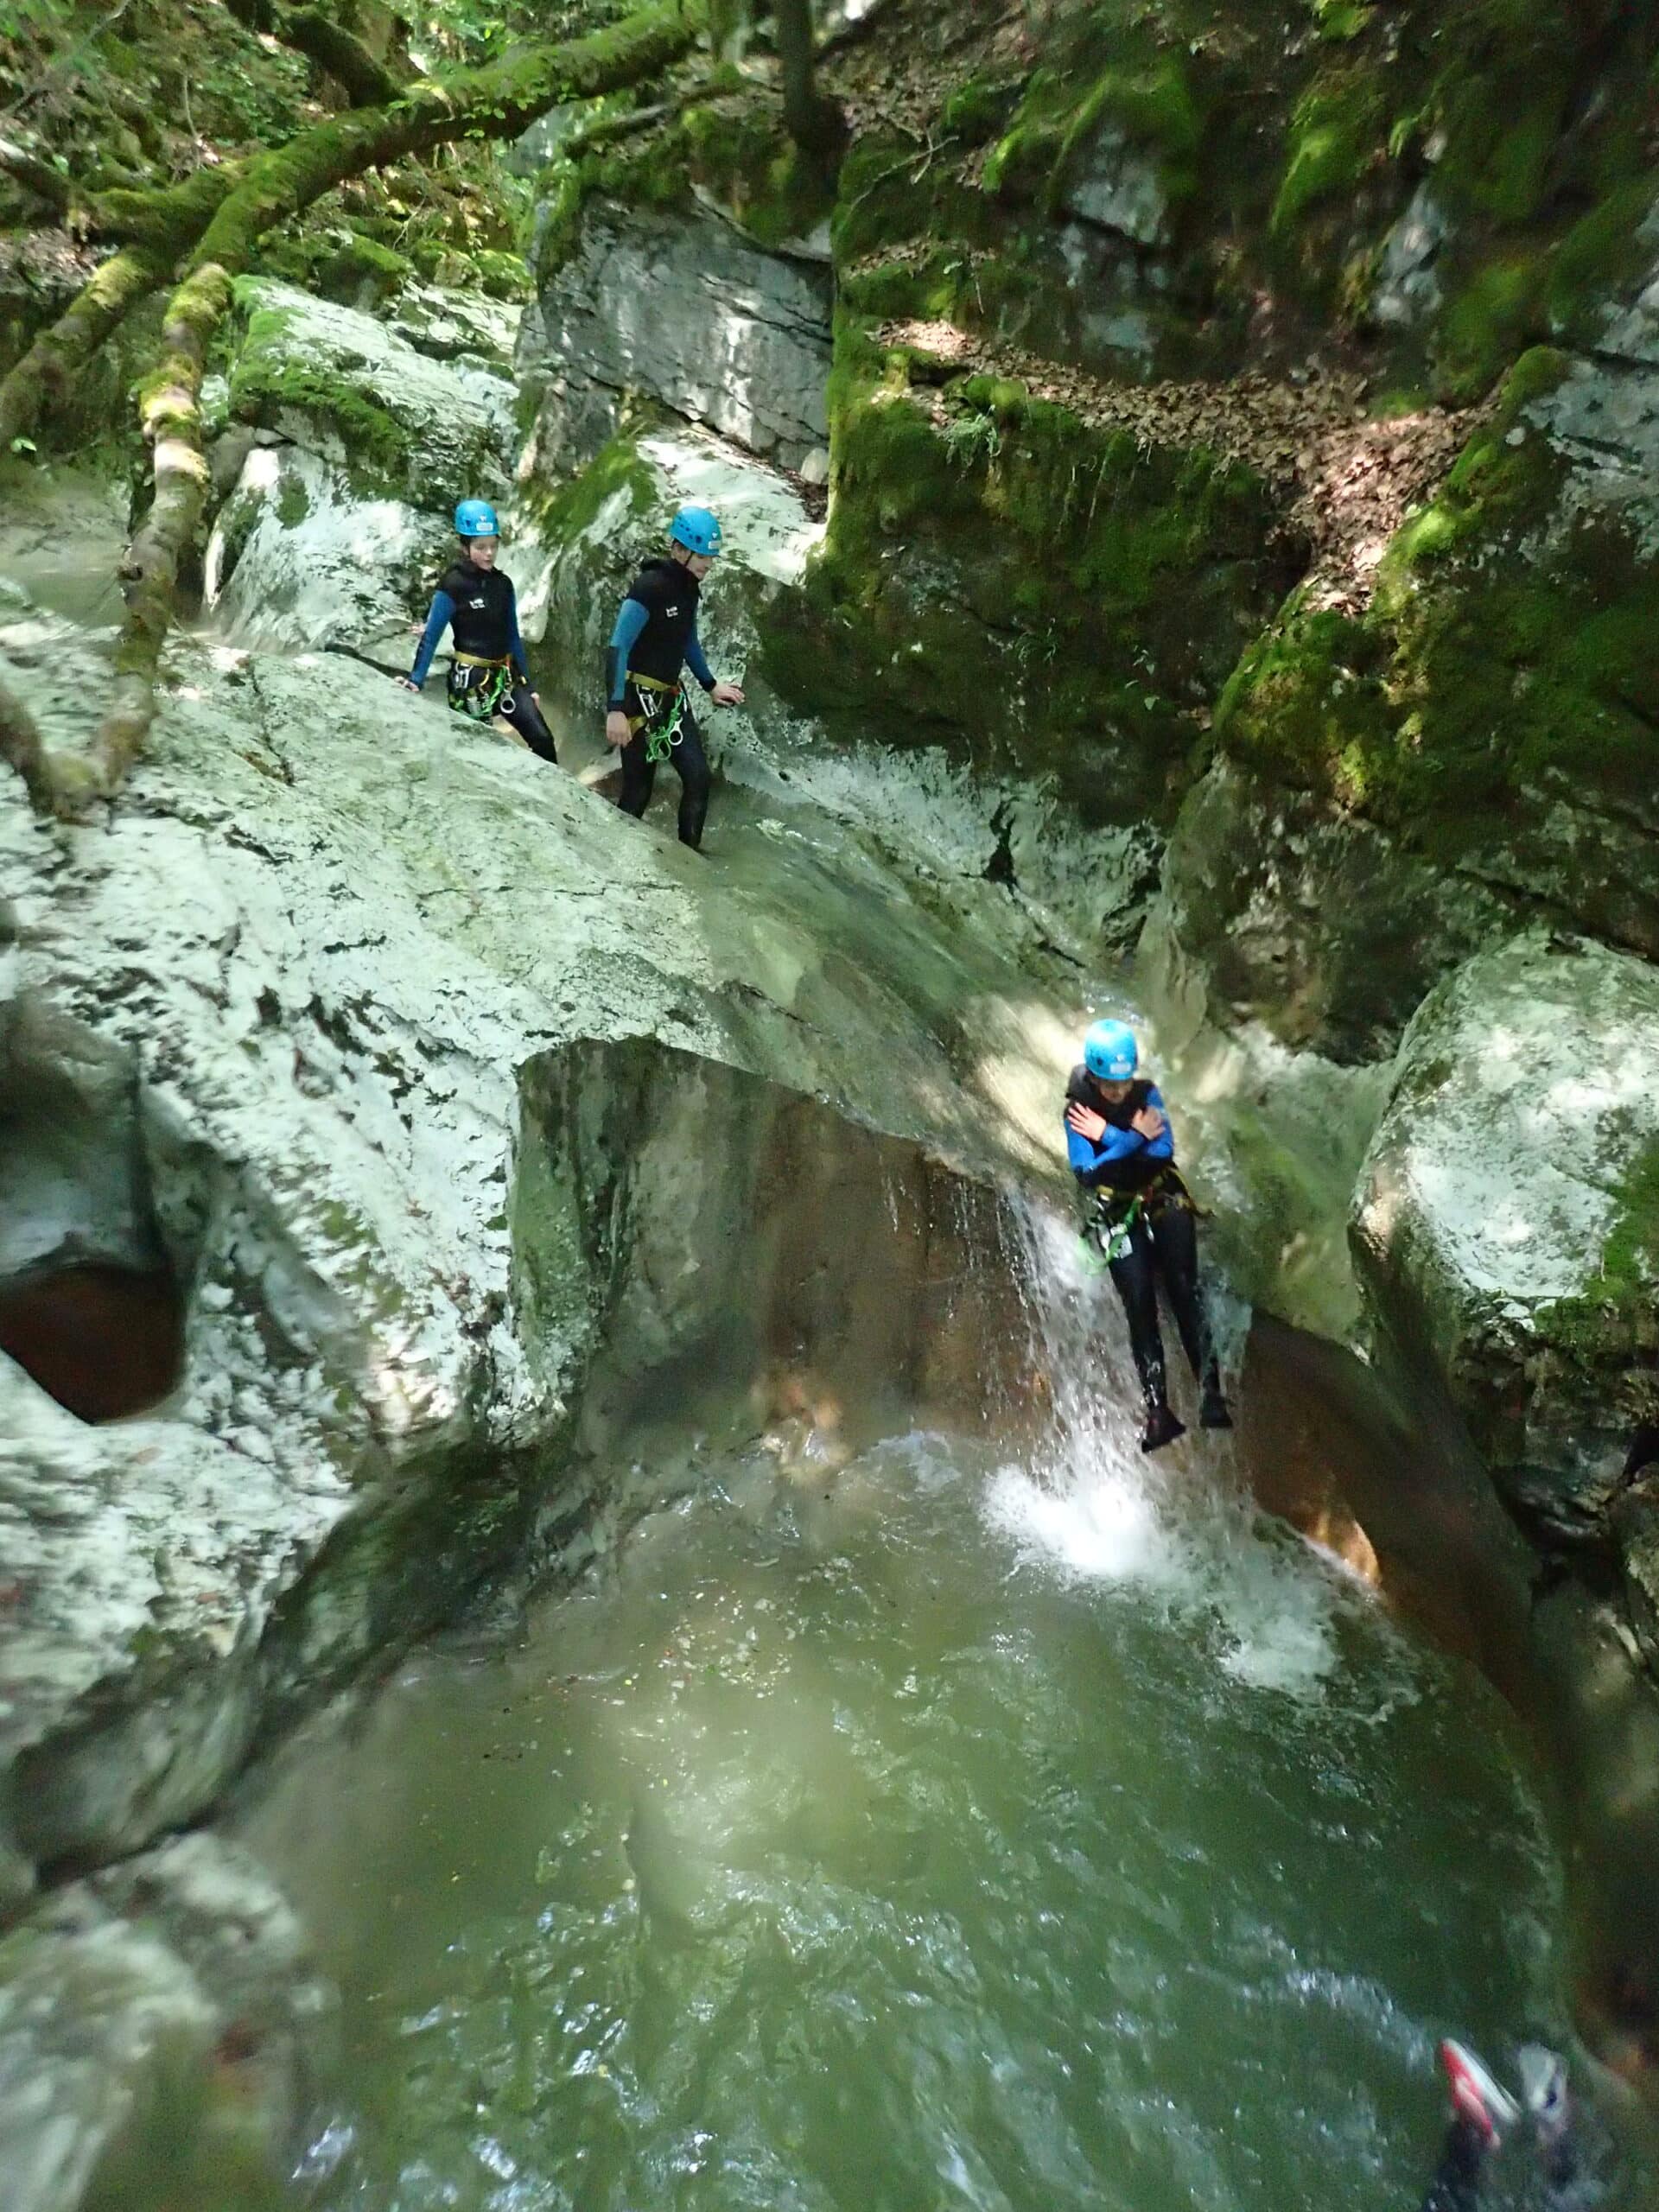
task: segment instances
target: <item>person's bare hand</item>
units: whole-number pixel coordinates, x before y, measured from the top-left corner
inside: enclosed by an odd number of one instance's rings
[[[1132,1119],[1130,1126],[1138,1134],[1148,1141],[1154,1141],[1165,1134],[1167,1125],[1165,1116],[1156,1109],[1148,1105],[1141,1108]]]
[[[741,686],[728,682],[718,682],[711,688],[710,697],[715,704],[721,706],[736,706],[744,704],[745,696]]]
[[[627,715],[620,710],[613,710],[607,713],[605,728],[605,740],[609,746],[619,748],[626,746],[630,741],[631,733]]]
[[[1090,1142],[1098,1144],[1103,1136],[1107,1125],[1103,1116],[1077,1101],[1068,1105],[1066,1119],[1068,1128],[1084,1135]]]

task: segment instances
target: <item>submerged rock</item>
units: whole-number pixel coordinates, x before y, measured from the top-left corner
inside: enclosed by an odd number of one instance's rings
[[[101,2203],[131,2202],[177,2141],[181,2118],[194,2120],[212,2189],[270,2188],[292,2160],[302,2107],[334,1999],[308,1962],[303,1935],[293,1912],[254,1859],[239,1847],[198,1834],[57,1892],[31,1921],[0,1942],[0,2162],[7,2174],[7,2212],[72,2212],[92,2195]]]
[[[1383,1314],[1414,1353],[1442,1374],[1506,1497],[1555,1542],[1607,1538],[1633,1432],[1659,1414],[1654,1293],[1659,1283],[1659,970],[1587,941],[1534,931],[1470,960],[1436,989],[1411,1023],[1400,1052],[1393,1091],[1367,1158],[1352,1216],[1357,1258]],[[1651,1548],[1643,1522],[1637,1546],[1645,1559]]]

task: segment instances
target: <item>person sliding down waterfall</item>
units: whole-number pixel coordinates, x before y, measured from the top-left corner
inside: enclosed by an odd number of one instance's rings
[[[448,683],[449,708],[483,723],[500,715],[539,757],[556,766],[555,742],[531,685],[512,580],[494,566],[500,531],[494,509],[483,500],[464,499],[454,511],[454,527],[463,543],[462,557],[450,566],[435,594],[411,671],[402,682],[418,693],[445,628],[452,629],[454,651]]]
[[[721,526],[711,511],[686,505],[672,519],[668,555],[646,560],[621,606],[607,649],[606,740],[620,753],[622,786],[619,804],[630,815],[642,817],[651,798],[658,761],[671,760],[681,782],[677,832],[681,842],[696,850],[701,842],[712,781],[700,733],[682,684],[682,667],[688,667],[716,705],[741,705],[745,696],[739,685],[714,678],[697,638],[696,618],[701,584],[721,549]]]
[[[1084,1038],[1083,1065],[1074,1070],[1067,1086],[1065,1119],[1069,1159],[1079,1185],[1095,1197],[1085,1235],[1100,1247],[1123,1306],[1147,1414],[1141,1449],[1152,1452],[1185,1433],[1168,1403],[1164,1351],[1156,1305],[1160,1275],[1200,1394],[1199,1421],[1205,1428],[1228,1428],[1232,1425],[1199,1293],[1193,1201],[1174,1164],[1173,1135],[1161,1096],[1151,1082],[1137,1077],[1138,1049],[1133,1032],[1120,1020],[1094,1023]]]

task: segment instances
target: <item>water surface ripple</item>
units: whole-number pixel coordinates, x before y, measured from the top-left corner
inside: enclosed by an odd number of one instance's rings
[[[305,2200],[335,2212],[740,2208],[798,2212],[1027,2212],[1414,2207],[1439,2147],[1435,2039],[1452,2031],[1500,2056],[1528,2031],[1557,2037],[1558,1866],[1503,1710],[1470,1672],[1407,1640],[1338,1568],[1255,1518],[1188,1459],[1164,1475],[1127,1452],[1118,1420],[1040,1471],[1001,1465],[988,1448],[922,1433],[887,1440],[832,1476],[790,1478],[766,1456],[735,1456],[638,1528],[607,1568],[542,1605],[523,1643],[505,1656],[429,1650],[408,1667],[352,1731],[296,1748],[247,1830],[296,1894],[346,1993],[345,2047],[302,2181]]]

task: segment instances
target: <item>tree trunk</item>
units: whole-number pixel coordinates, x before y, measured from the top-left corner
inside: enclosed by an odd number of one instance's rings
[[[782,79],[785,120],[788,131],[803,151],[817,156],[835,152],[845,135],[844,119],[836,104],[819,95],[815,86],[814,38],[810,0],[773,0],[773,12]]]

